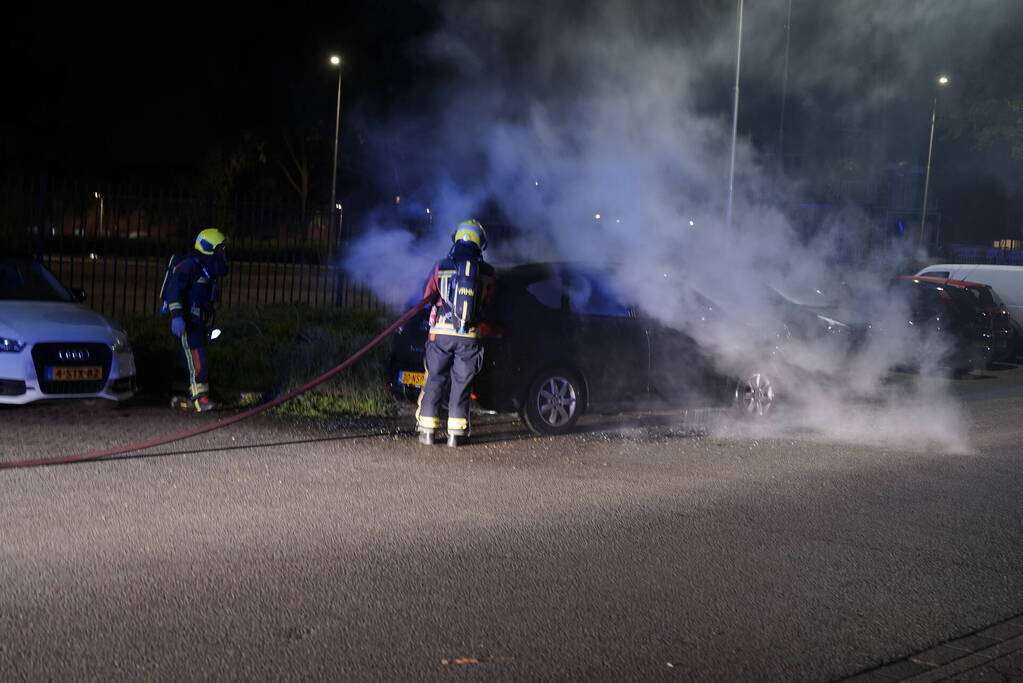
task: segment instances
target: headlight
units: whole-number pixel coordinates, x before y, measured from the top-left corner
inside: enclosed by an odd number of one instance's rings
[[[110,346],[113,352],[118,353],[126,352],[131,350],[126,336],[116,335]]]
[[[14,339],[0,338],[0,352],[19,352],[26,346],[26,342],[19,341]]]

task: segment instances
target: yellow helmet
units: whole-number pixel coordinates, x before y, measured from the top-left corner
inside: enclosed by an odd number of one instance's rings
[[[452,242],[467,241],[474,243],[482,250],[486,249],[487,243],[487,238],[486,233],[481,223],[474,219],[471,219],[460,222],[452,236]]]
[[[201,253],[208,255],[212,255],[218,247],[224,244],[227,240],[226,236],[220,231],[214,228],[210,228],[201,231],[196,238],[195,245],[195,249]]]

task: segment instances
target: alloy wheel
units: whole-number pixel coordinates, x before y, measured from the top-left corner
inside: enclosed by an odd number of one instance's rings
[[[736,405],[744,413],[753,417],[763,417],[771,411],[775,399],[774,388],[768,376],[762,373],[753,373],[744,380],[740,381],[736,389]]]
[[[554,376],[548,378],[542,383],[536,396],[536,405],[539,416],[549,425],[554,428],[562,427],[572,421],[578,409],[578,397],[574,383],[570,379],[559,376]]]

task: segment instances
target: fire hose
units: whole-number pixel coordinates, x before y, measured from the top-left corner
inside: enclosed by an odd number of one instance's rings
[[[74,455],[9,462],[0,462],[0,469],[27,468],[99,460],[174,442],[216,430],[241,421],[272,408],[300,395],[325,382],[350,366],[383,341],[394,331],[413,317],[431,299],[425,298],[407,311],[367,344],[343,362],[324,374],[297,388],[272,400],[230,417],[183,432],[117,448]]]

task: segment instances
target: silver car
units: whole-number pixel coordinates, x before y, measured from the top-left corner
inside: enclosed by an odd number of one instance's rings
[[[131,397],[135,389],[135,362],[126,332],[116,323],[81,304],[85,292],[68,290],[40,263],[28,260],[0,259],[0,404],[24,404],[43,399],[100,398],[117,401]]]

